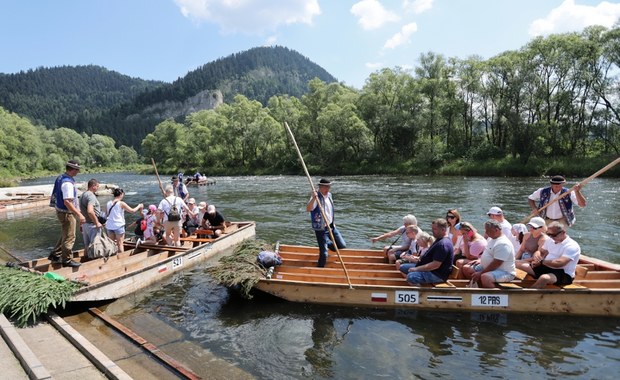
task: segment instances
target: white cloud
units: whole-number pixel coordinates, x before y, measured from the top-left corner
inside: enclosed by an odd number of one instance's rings
[[[352,14],[358,18],[358,22],[364,30],[371,30],[380,28],[384,23],[400,21],[400,17],[396,13],[386,10],[380,2],[376,0],[362,0],[352,6],[350,10]]]
[[[278,39],[276,35],[272,35],[267,38],[263,46],[272,46],[276,45],[277,39]]]
[[[269,1],[253,0],[174,0],[183,15],[199,23],[206,22],[219,25],[220,29],[223,33],[234,33],[241,32],[249,34],[260,34],[275,30],[278,26],[299,23],[312,24],[313,17],[320,15],[321,11],[317,0],[273,0]]]
[[[410,23],[403,26],[400,31],[394,35],[386,41],[383,47],[385,49],[393,49],[401,45],[409,42],[411,35],[417,31],[417,23]]]
[[[383,63],[378,62],[372,63],[373,62],[368,62],[364,65],[368,68],[373,70],[378,69],[383,67]]]
[[[574,0],[565,0],[560,6],[552,10],[545,18],[537,19],[530,25],[529,32],[530,36],[546,35],[554,33],[561,33],[575,31],[580,31],[587,26],[596,25],[600,25],[610,28],[620,16],[620,4],[614,4],[604,1],[595,6],[576,5]]]
[[[403,9],[407,12],[412,12],[416,14],[419,14],[431,9],[433,5],[433,0],[416,0],[412,1],[408,0],[403,0]]]

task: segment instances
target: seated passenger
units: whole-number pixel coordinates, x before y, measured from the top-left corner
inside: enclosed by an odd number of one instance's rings
[[[192,235],[195,231],[201,224],[202,220],[198,219],[200,213],[200,209],[196,204],[196,200],[193,198],[189,198],[187,205],[192,214],[188,213],[184,216],[183,229],[188,237],[189,236]]]
[[[410,225],[406,227],[405,231],[407,238],[411,241],[409,248],[400,255],[400,258],[395,260],[396,267],[397,271],[403,263],[408,263],[417,262],[418,253],[417,236],[419,232],[419,228],[415,225]]]
[[[439,218],[432,222],[432,233],[436,240],[424,255],[420,259],[417,265],[408,269],[407,281],[410,285],[417,286],[424,284],[445,282],[452,271],[453,253],[453,244],[447,236],[448,222],[444,219]]]
[[[462,236],[462,242],[460,247],[460,255],[455,257],[455,266],[461,269],[463,265],[471,261],[478,259],[483,252],[487,245],[487,241],[481,234],[480,235],[470,222],[460,222],[460,232]]]
[[[427,251],[431,245],[435,242],[435,238],[427,233],[428,232],[420,231],[417,236],[418,254],[419,256],[423,256]]]
[[[566,226],[559,222],[553,222],[548,225],[548,237],[541,248],[541,252],[542,256],[541,260],[533,261],[530,267],[524,270],[535,277],[538,280],[533,284],[532,288],[544,288],[549,284],[560,286],[572,284],[575,274],[576,267],[579,261],[580,255],[580,245],[566,234]]]
[[[534,217],[526,224],[529,231],[524,236],[523,241],[519,249],[516,253],[516,268],[527,271],[526,267],[529,267],[531,262],[535,260],[538,261],[542,258],[540,250],[544,243],[548,238],[546,235],[547,227],[543,218],[539,217]]]
[[[407,226],[412,225],[417,225],[417,220],[414,215],[408,214],[403,219],[403,225],[394,230],[370,239],[372,243],[380,240],[384,240],[398,235],[398,238],[390,245],[383,248],[384,253],[388,259],[388,263],[394,263],[396,259],[400,257],[400,254],[408,249],[411,243],[407,238],[405,230]],[[395,246],[396,242],[402,238],[401,245]],[[390,262],[389,254],[392,253],[394,259]]]
[[[515,246],[515,252],[517,252],[519,248],[523,241],[525,235],[528,231],[528,230],[527,226],[521,223],[516,223],[512,225],[512,227],[511,232],[515,242],[517,243],[517,246]]]
[[[220,212],[216,210],[214,205],[210,205],[207,207],[207,211],[204,215],[202,223],[202,227],[206,229],[212,229],[216,237],[220,236],[225,230],[225,220],[223,216]]]
[[[448,233],[448,237],[452,242],[455,249],[459,246],[458,240],[460,236],[458,226],[460,222],[460,214],[457,209],[449,209],[446,214],[446,219],[449,225]]]
[[[514,247],[511,241],[502,233],[502,226],[500,222],[491,218],[484,225],[486,234],[489,238],[485,249],[480,258],[472,261],[462,267],[465,277],[471,279],[483,288],[494,288],[496,282],[505,282],[512,281],[516,274]]]

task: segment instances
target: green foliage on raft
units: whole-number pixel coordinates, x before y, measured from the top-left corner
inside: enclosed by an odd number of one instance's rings
[[[238,287],[242,296],[248,299],[252,298],[250,292],[254,285],[262,278],[266,277],[267,271],[257,264],[257,256],[260,251],[266,250],[273,251],[273,246],[261,240],[246,240],[237,247],[232,255],[221,258],[218,265],[208,268],[207,271],[215,281],[222,285],[229,287]]]
[[[14,319],[17,326],[22,327],[26,326],[29,321],[35,322],[39,316],[47,311],[49,307],[64,307],[66,303],[80,287],[79,284],[64,280],[60,281],[48,278],[41,275],[32,273],[18,269],[4,267],[0,267],[0,312],[5,313],[12,319]]]

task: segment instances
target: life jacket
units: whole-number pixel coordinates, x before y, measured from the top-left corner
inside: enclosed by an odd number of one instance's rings
[[[574,224],[576,219],[573,209],[573,204],[570,195],[568,195],[558,200],[559,207],[563,215],[566,219],[569,225],[570,226]],[[549,202],[551,195],[551,187],[541,189],[540,198],[538,208],[545,206]],[[560,192],[559,196],[560,196],[568,191],[568,188],[563,187]],[[547,213],[547,209],[541,210],[541,217],[545,218]]]
[[[75,181],[72,177],[65,173],[59,175],[55,181],[50,200],[50,207],[54,207],[61,211],[70,212],[64,203],[64,199],[62,193],[62,185],[66,182],[70,182],[75,185]],[[75,186],[73,188],[73,200],[77,199],[77,191]]]
[[[312,224],[312,228],[317,231],[326,229],[326,227],[321,211],[321,209],[317,203],[316,207],[310,212],[310,216]],[[317,192],[317,198],[320,203],[324,211],[325,209],[325,204],[326,200],[322,194],[323,193]],[[333,200],[331,194],[332,193],[328,193],[327,201],[331,202],[331,208],[332,212],[331,216],[332,224],[334,223]]]

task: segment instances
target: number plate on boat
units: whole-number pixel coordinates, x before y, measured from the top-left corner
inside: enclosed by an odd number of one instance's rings
[[[417,291],[396,291],[395,294],[395,303],[400,304],[418,304],[419,302],[419,292]]]
[[[472,306],[497,307],[505,307],[509,306],[508,295],[483,294],[472,294]]]
[[[179,267],[183,265],[183,259],[184,258],[180,257],[172,260],[172,267],[173,269]]]

